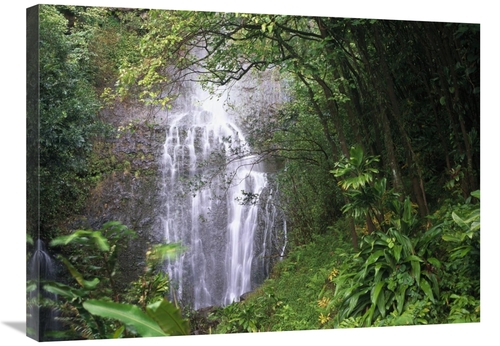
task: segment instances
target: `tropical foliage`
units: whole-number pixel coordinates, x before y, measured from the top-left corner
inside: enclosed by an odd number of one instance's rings
[[[408,212],[409,204],[403,201],[400,215],[386,232],[378,231],[362,236],[359,252],[353,252],[345,238],[339,237],[339,231],[344,225],[339,223],[332,227],[327,235],[318,236],[306,245],[294,248],[286,259],[277,265],[273,276],[247,300],[229,306],[211,316],[219,322],[216,332],[244,332],[381,326],[418,325],[447,323],[480,322],[479,252],[479,204],[472,201],[480,195],[476,191],[472,197],[458,204],[446,202],[443,211],[437,211],[431,218],[440,221],[428,230],[407,233],[404,219],[416,212]]]
[[[169,286],[168,277],[156,269],[168,258],[174,259],[183,248],[173,244],[157,244],[148,251],[146,265],[143,275],[130,285],[123,298],[114,278],[119,268],[117,261],[118,253],[126,249],[126,242],[136,236],[135,232],[119,222],[107,222],[100,230],[77,230],[68,235],[55,238],[50,243],[51,247],[72,246],[77,248],[72,251],[69,259],[60,254],[58,258],[66,268],[72,280],[68,282],[41,280],[43,291],[53,294],[57,299],[46,298],[42,303],[54,310],[57,315],[56,320],[60,322],[56,330],[45,332],[53,340],[76,339],[91,339],[180,335],[189,334],[189,322],[182,317],[180,309],[168,300]]]

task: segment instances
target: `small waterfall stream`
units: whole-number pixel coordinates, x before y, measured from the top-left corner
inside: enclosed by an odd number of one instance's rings
[[[222,99],[210,98],[199,90],[195,90],[181,105],[168,115],[168,129],[164,147],[162,170],[163,176],[163,208],[162,219],[166,242],[180,243],[188,249],[176,260],[168,263],[167,267],[176,298],[189,303],[195,309],[211,306],[226,305],[239,300],[241,295],[253,289],[267,276],[269,269],[268,255],[277,211],[265,203],[272,197],[266,173],[261,164],[254,164],[251,156],[247,156],[248,150],[243,133],[224,110]],[[266,192],[267,199],[257,199],[257,203],[240,203],[247,196],[257,197]]]
[[[51,339],[45,334],[58,329],[58,324],[55,319],[56,313],[52,308],[42,306],[41,301],[44,297],[57,302],[58,296],[43,290],[41,286],[45,280],[56,280],[56,262],[49,254],[42,240],[37,239],[34,245],[33,252],[27,263],[27,280],[32,283],[37,287],[29,292],[27,303],[27,332],[38,340],[46,341]]]

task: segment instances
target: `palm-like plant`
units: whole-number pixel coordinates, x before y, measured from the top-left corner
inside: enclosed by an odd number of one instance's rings
[[[343,178],[337,182],[348,198],[348,202],[343,206],[342,211],[358,220],[365,219],[368,224],[369,228],[373,230],[372,224],[372,220],[376,220],[380,229],[384,231],[384,206],[394,200],[398,195],[387,190],[387,180],[384,178],[377,178],[376,176],[379,172],[377,168],[373,167],[375,163],[379,161],[379,156],[367,156],[359,144],[350,148],[350,157],[342,160],[336,163],[335,168],[331,172],[336,178]]]

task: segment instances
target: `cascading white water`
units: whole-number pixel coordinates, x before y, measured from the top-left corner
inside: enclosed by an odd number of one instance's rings
[[[253,164],[251,157],[245,156],[246,142],[242,132],[225,111],[221,100],[209,98],[198,89],[175,111],[168,114],[168,130],[164,146],[163,165],[163,185],[164,207],[162,217],[166,241],[172,243],[180,243],[188,249],[176,260],[168,263],[168,270],[176,298],[189,302],[194,309],[216,305],[226,305],[239,300],[241,295],[253,289],[255,277],[263,279],[266,262],[263,258],[267,252],[266,245],[269,241],[274,218],[269,211],[262,213],[259,203],[239,203],[243,191],[259,196],[267,186],[266,174],[258,164]]]
[[[48,332],[55,331],[59,325],[55,318],[58,312],[49,307],[45,307],[40,304],[42,297],[47,298],[53,301],[58,301],[58,295],[45,291],[41,287],[45,280],[52,280],[56,279],[56,264],[54,260],[49,254],[42,240],[37,239],[34,245],[34,250],[28,262],[27,269],[27,279],[31,285],[36,285],[36,288],[30,290],[27,301],[27,321],[26,325],[28,334],[41,341],[49,341],[45,335]]]

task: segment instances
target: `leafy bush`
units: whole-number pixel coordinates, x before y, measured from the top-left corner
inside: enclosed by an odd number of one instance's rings
[[[166,258],[175,256],[183,249],[176,244],[156,244],[146,253],[146,266],[143,274],[123,295],[113,281],[118,269],[117,260],[118,252],[123,250],[125,242],[137,236],[135,232],[119,222],[107,222],[98,230],[78,230],[68,235],[57,237],[49,244],[54,247],[73,246],[70,257],[58,256],[59,260],[65,265],[73,282],[47,281],[43,283],[43,290],[57,295],[57,299],[44,303],[59,311],[59,319],[67,329],[54,334],[57,339],[96,339],[143,336],[159,336],[189,334],[189,324],[181,315],[180,309],[165,299],[169,288],[168,276],[157,269]]]
[[[77,32],[70,32],[67,20],[57,6],[40,5],[40,68],[39,125],[40,189],[41,221],[42,231],[49,237],[53,237],[52,230],[55,223],[79,211],[83,205],[89,184],[87,173],[88,158],[91,152],[93,139],[97,136],[106,134],[109,128],[99,120],[100,102],[92,84],[90,67],[87,62],[90,54],[86,46],[92,39],[92,28],[83,28]]]
[[[335,320],[337,326],[342,320],[352,317],[361,317],[360,323],[365,326],[371,326],[378,317],[383,318],[392,313],[396,317],[400,316],[408,309],[409,305],[417,301],[427,300],[435,302],[439,294],[439,286],[434,268],[440,266],[440,261],[434,257],[421,257],[417,255],[412,240],[395,228],[390,228],[387,234],[378,231],[373,234],[363,237],[360,247],[360,251],[340,272],[339,276],[333,281],[336,286],[335,299],[340,302],[336,312]],[[440,235],[436,233],[434,237]]]
[[[258,289],[244,301],[221,308],[211,315],[211,320],[218,324],[212,331],[219,333],[230,333],[340,328],[391,326],[479,321],[480,311],[479,279],[479,203],[472,202],[479,197],[478,191],[473,198],[459,202],[447,201],[440,210],[430,217],[429,222],[436,224],[428,229],[421,227],[414,208],[408,199],[390,203],[390,215],[385,219],[387,231],[378,230],[361,238],[359,252],[353,252],[352,245],[345,235],[345,218],[330,227],[327,234],[314,236],[311,242],[293,247],[285,259],[277,263],[270,278]]]
[[[479,202],[480,192],[475,190],[465,202],[454,206],[445,205],[438,213],[437,217],[442,218],[442,222],[436,226],[442,228],[443,232],[442,238],[445,242],[447,258],[444,264],[444,274],[441,283],[443,293],[441,307],[447,318],[444,322],[479,322],[480,318],[480,206]]]
[[[363,237],[359,252],[347,262],[333,281],[336,285],[335,298],[330,307],[335,314],[335,326],[375,326],[479,321],[479,204],[472,204],[470,199],[460,205],[446,205],[444,216],[439,212],[433,218],[442,222],[411,238],[405,234],[412,233],[410,225],[414,223],[408,199],[404,204],[399,218],[393,215],[391,228],[385,233],[379,231]],[[473,196],[479,199],[479,192],[475,192]]]

